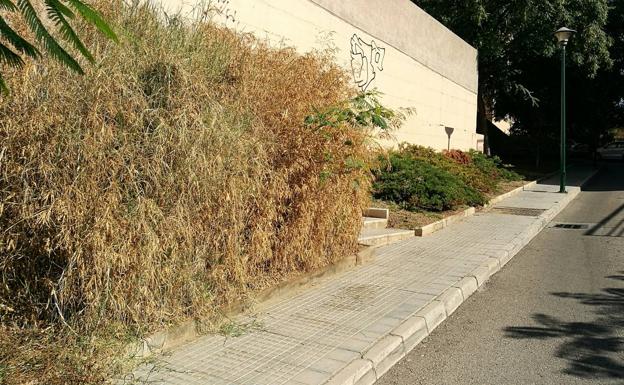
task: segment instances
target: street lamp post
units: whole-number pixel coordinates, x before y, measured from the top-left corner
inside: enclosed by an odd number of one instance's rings
[[[566,164],[567,161],[566,156],[566,49],[569,39],[577,31],[564,27],[556,31],[554,34],[558,41],[561,51],[561,133],[560,164],[560,193],[566,193],[566,179],[567,175]]]

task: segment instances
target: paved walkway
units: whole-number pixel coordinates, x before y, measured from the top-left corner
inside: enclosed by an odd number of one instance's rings
[[[550,180],[497,203],[492,209],[478,214],[426,238],[415,238],[378,249],[375,261],[324,281],[291,298],[282,299],[268,306],[255,316],[255,326],[239,337],[205,336],[141,367],[125,379],[125,383],[172,384],[247,384],[260,385],[295,384],[371,384],[427,335],[460,304],[536,235],[579,191],[579,187],[569,187],[569,195],[557,194],[558,186]],[[589,168],[578,168],[569,174],[570,185],[578,185],[593,173]],[[535,209],[513,214],[507,208]],[[249,323],[249,317],[240,321]]]
[[[501,271],[488,282],[486,290],[469,299],[448,319],[426,339],[378,381],[378,385],[554,385],[624,385],[624,224],[624,173],[620,162],[605,165],[602,171],[585,186],[584,191],[552,221],[559,223],[588,224],[588,229],[554,229],[551,224],[537,236]]]

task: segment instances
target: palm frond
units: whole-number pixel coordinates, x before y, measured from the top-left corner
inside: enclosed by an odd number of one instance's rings
[[[0,44],[0,61],[10,66],[15,67],[20,67],[24,64],[23,59],[9,48],[1,43]]]
[[[117,35],[100,15],[99,13],[89,6],[80,0],[63,0],[68,3],[86,20],[96,26],[97,29],[113,41],[118,42]]]
[[[17,8],[14,3],[10,0],[0,0],[0,9],[3,9],[9,11],[16,11],[17,9]]]
[[[76,14],[64,4],[58,0],[57,0],[55,1],[54,2],[54,6],[66,17],[73,19],[76,17]],[[46,5],[48,5],[48,1],[45,1]]]
[[[76,72],[80,74],[84,74],[84,72],[78,63],[64,48],[60,46],[47,30],[38,16],[35,9],[29,0],[18,0],[18,6],[29,27],[35,35],[36,38],[50,55]]]
[[[64,14],[67,18],[74,19],[76,15],[64,4],[60,1],[59,0],[55,0],[54,3],[58,10]]]
[[[68,17],[73,17],[73,14],[65,5],[61,4],[59,0],[45,0],[48,16],[57,26],[63,38],[74,46],[89,62],[94,63],[95,60],[89,50],[84,45],[67,20],[64,15],[72,15]]]
[[[24,39],[7,24],[5,20],[0,15],[0,35],[7,41],[17,50],[34,59],[38,59],[41,55],[38,49],[34,46]]]

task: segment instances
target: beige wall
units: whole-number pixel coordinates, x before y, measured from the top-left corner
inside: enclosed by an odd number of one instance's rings
[[[240,32],[250,32],[277,45],[293,46],[301,52],[334,47],[337,62],[352,73],[356,85],[363,89],[371,90],[376,89],[383,93],[383,103],[391,108],[410,107],[416,111],[386,145],[393,145],[403,141],[442,149],[447,147],[447,137],[444,127],[449,126],[455,129],[451,139],[451,147],[465,150],[477,147],[476,121],[477,99],[477,51],[470,46],[408,0],[212,0],[211,6],[219,10],[215,20]],[[180,11],[187,15],[198,9],[199,0],[159,0],[169,12]]]

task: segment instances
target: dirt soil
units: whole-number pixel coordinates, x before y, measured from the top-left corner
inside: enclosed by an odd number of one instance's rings
[[[409,211],[401,208],[396,203],[378,200],[373,200],[372,207],[386,208],[390,210],[390,215],[388,225],[391,228],[398,228],[411,230],[415,230],[453,215],[458,214],[468,208],[468,206],[463,206],[456,209],[439,212],[424,211]],[[508,181],[500,183],[496,191],[486,195],[488,199],[491,199],[525,185],[527,181]]]

